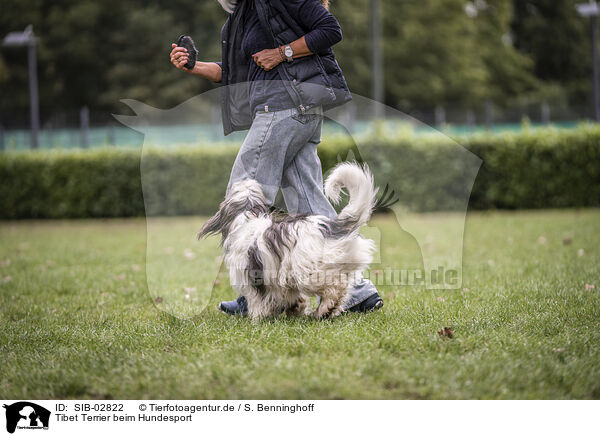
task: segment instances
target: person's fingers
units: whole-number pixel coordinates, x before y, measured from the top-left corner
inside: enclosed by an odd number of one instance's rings
[[[187,54],[188,53],[186,49],[182,47],[175,47],[172,51],[171,53],[175,54],[178,53],[183,53]]]
[[[177,46],[177,44],[173,43],[172,44],[172,48],[178,47]]]
[[[189,58],[189,57],[186,50],[180,47],[178,47],[173,49],[171,53],[171,61],[175,67],[182,69],[183,69],[183,65],[186,63]]]
[[[189,57],[187,53],[177,52],[172,55],[172,59],[178,61],[176,60],[180,60],[183,57],[187,58]]]

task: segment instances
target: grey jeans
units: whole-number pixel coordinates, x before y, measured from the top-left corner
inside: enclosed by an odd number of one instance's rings
[[[236,182],[248,178],[256,179],[261,185],[268,202],[272,205],[280,188],[288,211],[292,215],[301,214],[322,215],[333,219],[336,215],[336,211],[323,193],[323,180],[321,164],[317,154],[317,147],[321,140],[321,133],[323,118],[322,107],[316,107],[302,114],[296,109],[268,112],[258,111],[237,156],[231,173],[228,189]],[[350,297],[344,309],[352,307],[362,302],[378,291],[369,280],[361,279],[355,283],[349,291]]]

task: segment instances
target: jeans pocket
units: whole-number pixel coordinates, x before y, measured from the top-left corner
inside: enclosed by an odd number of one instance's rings
[[[308,114],[302,114],[299,113],[292,115],[292,118],[299,122],[303,124],[306,124],[315,120],[319,117],[319,115],[310,113]]]

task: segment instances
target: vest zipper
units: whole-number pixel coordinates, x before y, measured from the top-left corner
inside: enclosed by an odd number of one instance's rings
[[[257,12],[259,16],[259,20],[267,27],[271,35],[272,40],[276,45],[278,42],[275,37],[275,35],[270,24],[269,18],[266,13],[265,9],[265,5],[262,4],[260,0],[258,0],[257,5]],[[299,108],[304,116],[306,109],[302,103],[302,98],[299,92],[294,85],[290,85],[290,81],[291,82],[289,73],[287,70],[287,65],[282,64],[282,69],[279,70],[284,72],[287,79],[283,81],[286,88],[291,88],[295,94],[300,104],[298,108]]]

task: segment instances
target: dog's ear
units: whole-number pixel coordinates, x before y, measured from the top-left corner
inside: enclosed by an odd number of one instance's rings
[[[200,231],[197,235],[197,238],[200,239],[206,236],[222,232],[224,224],[225,224],[222,218],[221,210],[220,210],[204,224]]]

